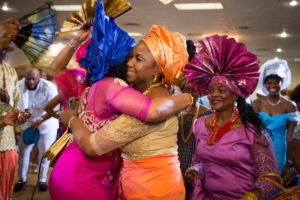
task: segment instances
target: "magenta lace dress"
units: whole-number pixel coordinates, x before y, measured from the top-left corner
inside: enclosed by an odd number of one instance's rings
[[[201,117],[194,123],[194,133],[196,140],[196,151],[193,159],[192,166],[197,167],[201,172],[201,177],[196,180],[192,197],[193,200],[238,200],[247,192],[251,190],[255,187],[259,189],[263,195],[262,199],[264,199],[277,189],[269,183],[255,180],[262,174],[267,173],[278,173],[274,155],[271,148],[270,141],[263,135],[257,135],[245,130],[243,126],[232,130],[225,134],[217,144],[211,146],[206,143],[210,133],[205,126],[205,117]]]
[[[118,182],[119,168],[121,160],[118,149],[110,153],[97,157],[90,157],[86,156],[74,140],[65,148],[56,163],[50,175],[49,182],[49,189],[50,195],[53,200],[80,199],[91,200],[95,200],[99,199],[104,200],[116,199],[118,194],[117,190]],[[82,110],[80,114],[80,118],[87,128],[93,132],[98,130],[111,120],[117,117],[119,113],[129,114],[142,120],[146,119],[151,102],[150,98],[143,95],[129,86],[122,80],[115,78],[104,78],[91,86],[86,97],[82,97]]]

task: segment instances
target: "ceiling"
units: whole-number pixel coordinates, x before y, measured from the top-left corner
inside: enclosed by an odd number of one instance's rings
[[[180,32],[188,38],[196,41],[207,35],[216,34],[225,34],[236,38],[241,42],[246,43],[250,50],[257,54],[262,62],[275,57],[286,59],[292,67],[292,69],[300,77],[300,3],[298,0],[298,6],[292,7],[289,6],[289,0],[222,0],[218,1],[202,0],[175,0],[171,3],[167,5],[162,4],[159,0],[129,0],[133,9],[115,20],[124,29],[129,32],[137,32],[145,34],[151,25],[156,23],[166,26],[168,30]],[[17,18],[43,4],[46,0],[7,0],[9,6],[16,10],[5,13],[1,11],[0,19],[2,20],[8,17],[13,16]],[[213,2],[222,2],[224,9],[222,10],[180,11],[173,6],[174,3],[188,3]],[[54,4],[81,4],[84,0],[53,0]],[[64,19],[70,16],[70,12],[57,12],[60,27]],[[284,30],[291,36],[286,38],[281,38],[276,35]],[[276,48],[281,48],[283,52],[277,53]],[[68,40],[69,38],[65,36],[62,40]],[[142,37],[134,37],[138,41]],[[4,1],[0,0],[0,7]]]

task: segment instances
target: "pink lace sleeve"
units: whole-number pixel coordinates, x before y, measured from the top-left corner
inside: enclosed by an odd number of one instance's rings
[[[269,173],[274,173],[278,174],[278,170],[277,165],[275,160],[275,156],[273,146],[271,140],[267,134],[259,135],[256,134],[254,138],[254,142],[252,151],[254,156],[256,167],[256,174],[257,178],[264,174]],[[277,187],[272,184],[272,183],[265,181],[261,180],[257,180],[255,183],[255,187],[259,190],[260,190],[262,197],[262,199],[264,199],[273,193],[277,191]],[[273,180],[278,181],[275,177]]]
[[[145,122],[151,103],[151,98],[144,95],[138,91],[129,86],[128,86],[126,82],[120,79],[116,78],[107,78],[103,80],[101,86],[97,87],[95,91],[96,94],[102,94],[100,95],[96,95],[99,99],[103,98],[102,95],[104,95],[106,100],[106,106],[110,107],[118,112],[126,114],[137,118]],[[96,107],[101,106],[98,102],[97,106],[97,100],[95,100]]]

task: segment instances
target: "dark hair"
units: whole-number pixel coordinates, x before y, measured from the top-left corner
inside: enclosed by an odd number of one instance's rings
[[[300,103],[300,84],[296,86],[290,95],[290,98],[291,100],[297,102],[295,103]]]
[[[191,40],[186,40],[187,50],[189,56],[188,61],[191,61],[193,58],[196,51],[196,46],[195,46],[193,41]]]
[[[114,77],[119,78],[125,81],[127,81],[127,59],[125,59],[122,63],[118,64],[112,68],[110,69],[109,70],[105,76],[106,77]]]
[[[104,77],[114,77],[119,78],[127,82],[127,69],[126,60],[122,62],[123,63],[118,64],[110,69],[108,71],[105,75]],[[90,80],[91,74],[89,73],[87,73],[87,77],[85,82],[87,86],[91,86],[91,84]]]
[[[267,131],[267,129],[265,125],[263,123],[259,115],[253,108],[253,107],[246,103],[245,99],[238,97],[237,102],[237,106],[239,113],[241,121],[245,128],[251,131],[251,130],[258,134],[262,134],[263,131]],[[249,126],[250,123],[253,126]]]
[[[269,80],[274,80],[283,81],[283,78],[282,78],[276,74],[270,74],[272,75],[267,75],[269,76],[265,77],[264,82],[264,84]]]

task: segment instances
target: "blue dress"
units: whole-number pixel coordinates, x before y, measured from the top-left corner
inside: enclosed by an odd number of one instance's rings
[[[278,168],[280,175],[282,172],[282,170],[286,162],[287,145],[286,140],[287,142],[287,124],[289,121],[296,122],[298,121],[298,112],[287,113],[279,114],[272,116],[265,112],[259,112],[260,115],[263,122],[270,131],[271,137],[273,142],[276,155],[277,165],[278,163]]]

